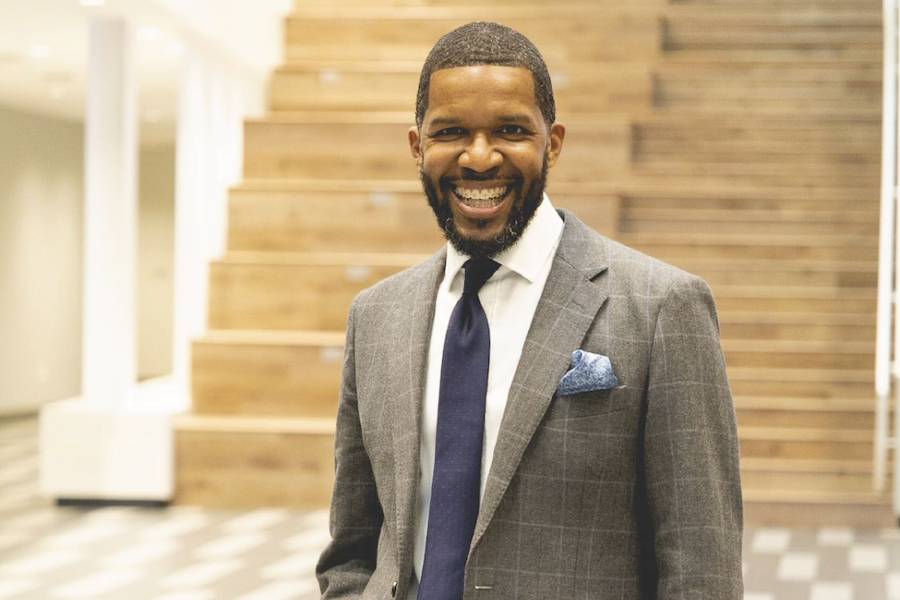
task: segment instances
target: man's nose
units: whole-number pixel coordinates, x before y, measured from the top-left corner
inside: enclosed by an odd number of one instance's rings
[[[489,138],[481,133],[472,138],[471,143],[467,145],[459,159],[459,166],[478,172],[483,172],[497,167],[502,164],[503,157],[493,146]]]

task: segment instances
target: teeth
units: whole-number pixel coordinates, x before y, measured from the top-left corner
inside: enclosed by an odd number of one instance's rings
[[[475,207],[489,207],[494,205],[505,196],[508,190],[508,186],[499,187],[484,189],[467,189],[458,187],[453,190],[460,199],[464,200],[467,205]]]

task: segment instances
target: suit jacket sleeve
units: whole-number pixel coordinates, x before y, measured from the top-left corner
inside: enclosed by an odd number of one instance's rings
[[[355,357],[355,316],[358,300],[353,303],[348,321],[341,391],[335,437],[335,480],[330,513],[330,531],[332,540],[321,555],[315,570],[323,599],[355,598],[362,594],[375,567],[379,532],[383,521],[382,507],[378,498],[371,464],[363,442],[357,400]]]
[[[657,574],[657,600],[689,598],[716,600],[741,600],[743,596],[741,557],[742,511],[739,464],[739,447],[734,409],[721,350],[715,305],[708,286],[701,279],[692,276],[680,278],[669,288],[659,310],[652,343],[647,392],[647,412],[644,445],[647,494],[653,532]]]

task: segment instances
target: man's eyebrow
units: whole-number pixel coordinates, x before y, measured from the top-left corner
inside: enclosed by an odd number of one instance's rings
[[[505,115],[498,117],[498,120],[505,123],[512,123],[531,122],[532,118],[530,115],[522,113],[519,114]]]
[[[439,126],[458,125],[462,122],[458,118],[452,117],[436,117],[430,120],[429,125],[434,126]]]

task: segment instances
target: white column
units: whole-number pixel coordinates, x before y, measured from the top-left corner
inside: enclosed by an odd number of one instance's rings
[[[136,72],[132,61],[130,26],[122,19],[98,16],[90,22],[85,125],[85,158],[83,372],[82,396],[49,403],[41,408],[39,444],[41,489],[44,495],[58,498],[92,500],[167,500],[174,494],[172,417],[184,405],[177,390],[161,382],[139,386],[136,382],[136,319],[137,157]]]
[[[136,379],[136,315],[137,153],[138,143],[135,80],[129,25],[120,18],[98,17],[90,22],[85,125],[84,292],[83,322],[82,397],[91,402],[107,405],[120,405],[128,400]]]

